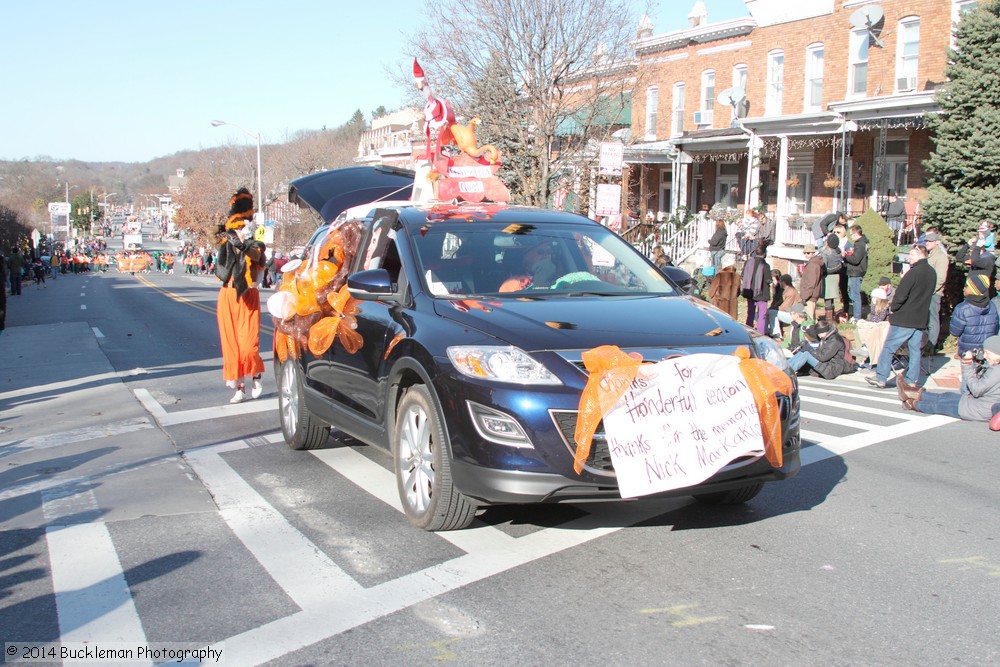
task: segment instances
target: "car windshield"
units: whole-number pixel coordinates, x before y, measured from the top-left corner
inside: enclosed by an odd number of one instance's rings
[[[477,222],[473,224],[465,222],[429,224],[413,236],[419,271],[425,287],[431,295],[444,298],[458,298],[473,295],[536,297],[597,294],[602,295],[637,294],[678,294],[677,290],[643,255],[616,235],[601,226],[557,223],[533,224]]]

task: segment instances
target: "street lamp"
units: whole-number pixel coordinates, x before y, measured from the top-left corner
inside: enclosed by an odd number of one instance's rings
[[[211,120],[211,126],[216,127],[227,125],[234,127],[240,130],[250,137],[256,139],[257,157],[257,213],[263,217],[263,206],[262,177],[261,166],[260,133],[253,133],[237,124],[220,120]]]

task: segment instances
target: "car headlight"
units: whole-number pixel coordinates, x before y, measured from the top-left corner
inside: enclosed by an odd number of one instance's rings
[[[520,349],[512,346],[452,346],[447,349],[448,357],[455,368],[464,375],[474,378],[507,382],[529,385],[558,385],[562,382],[546,368]]]
[[[774,365],[786,373],[792,376],[792,371],[787,359],[782,348],[776,341],[769,337],[765,336],[754,336],[753,338],[758,357],[763,359]]]

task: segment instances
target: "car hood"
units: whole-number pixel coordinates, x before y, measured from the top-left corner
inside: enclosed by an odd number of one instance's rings
[[[749,331],[709,304],[691,297],[644,296],[474,300],[436,300],[435,307],[438,315],[481,331],[526,351],[555,350],[585,350],[608,344],[624,348],[644,348],[655,349],[750,345]]]
[[[294,180],[289,184],[289,201],[313,209],[327,223],[332,222],[343,210],[385,198],[404,199],[410,198],[414,179],[414,171],[387,167],[358,166],[331,170],[307,175]]]

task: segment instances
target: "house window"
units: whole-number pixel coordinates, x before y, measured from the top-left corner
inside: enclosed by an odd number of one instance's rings
[[[767,93],[765,103],[765,115],[781,115],[782,110],[784,55],[781,50],[768,53],[767,78]]]
[[[866,27],[851,31],[850,40],[850,56],[849,97],[864,97],[867,93],[867,73],[868,67],[869,33]]]
[[[824,44],[815,44],[807,47],[806,59],[804,111],[819,111],[822,107],[824,52]]]
[[[658,88],[655,86],[647,88],[646,97],[646,112],[645,135],[645,140],[656,140],[656,130],[658,99]]]
[[[920,22],[918,17],[910,17],[900,21],[899,26],[897,45],[897,59],[896,63],[897,81],[896,88],[897,92],[917,90],[918,63],[920,34]]]
[[[700,109],[695,122],[701,126],[707,125],[712,126],[713,120],[715,99],[715,72],[712,70],[708,70],[702,73],[702,89]]]
[[[732,86],[746,91],[748,74],[748,67],[744,64],[738,64],[733,67]]]
[[[674,84],[673,89],[673,106],[671,136],[677,136],[683,133],[684,129],[685,86],[684,83],[679,82]]]

